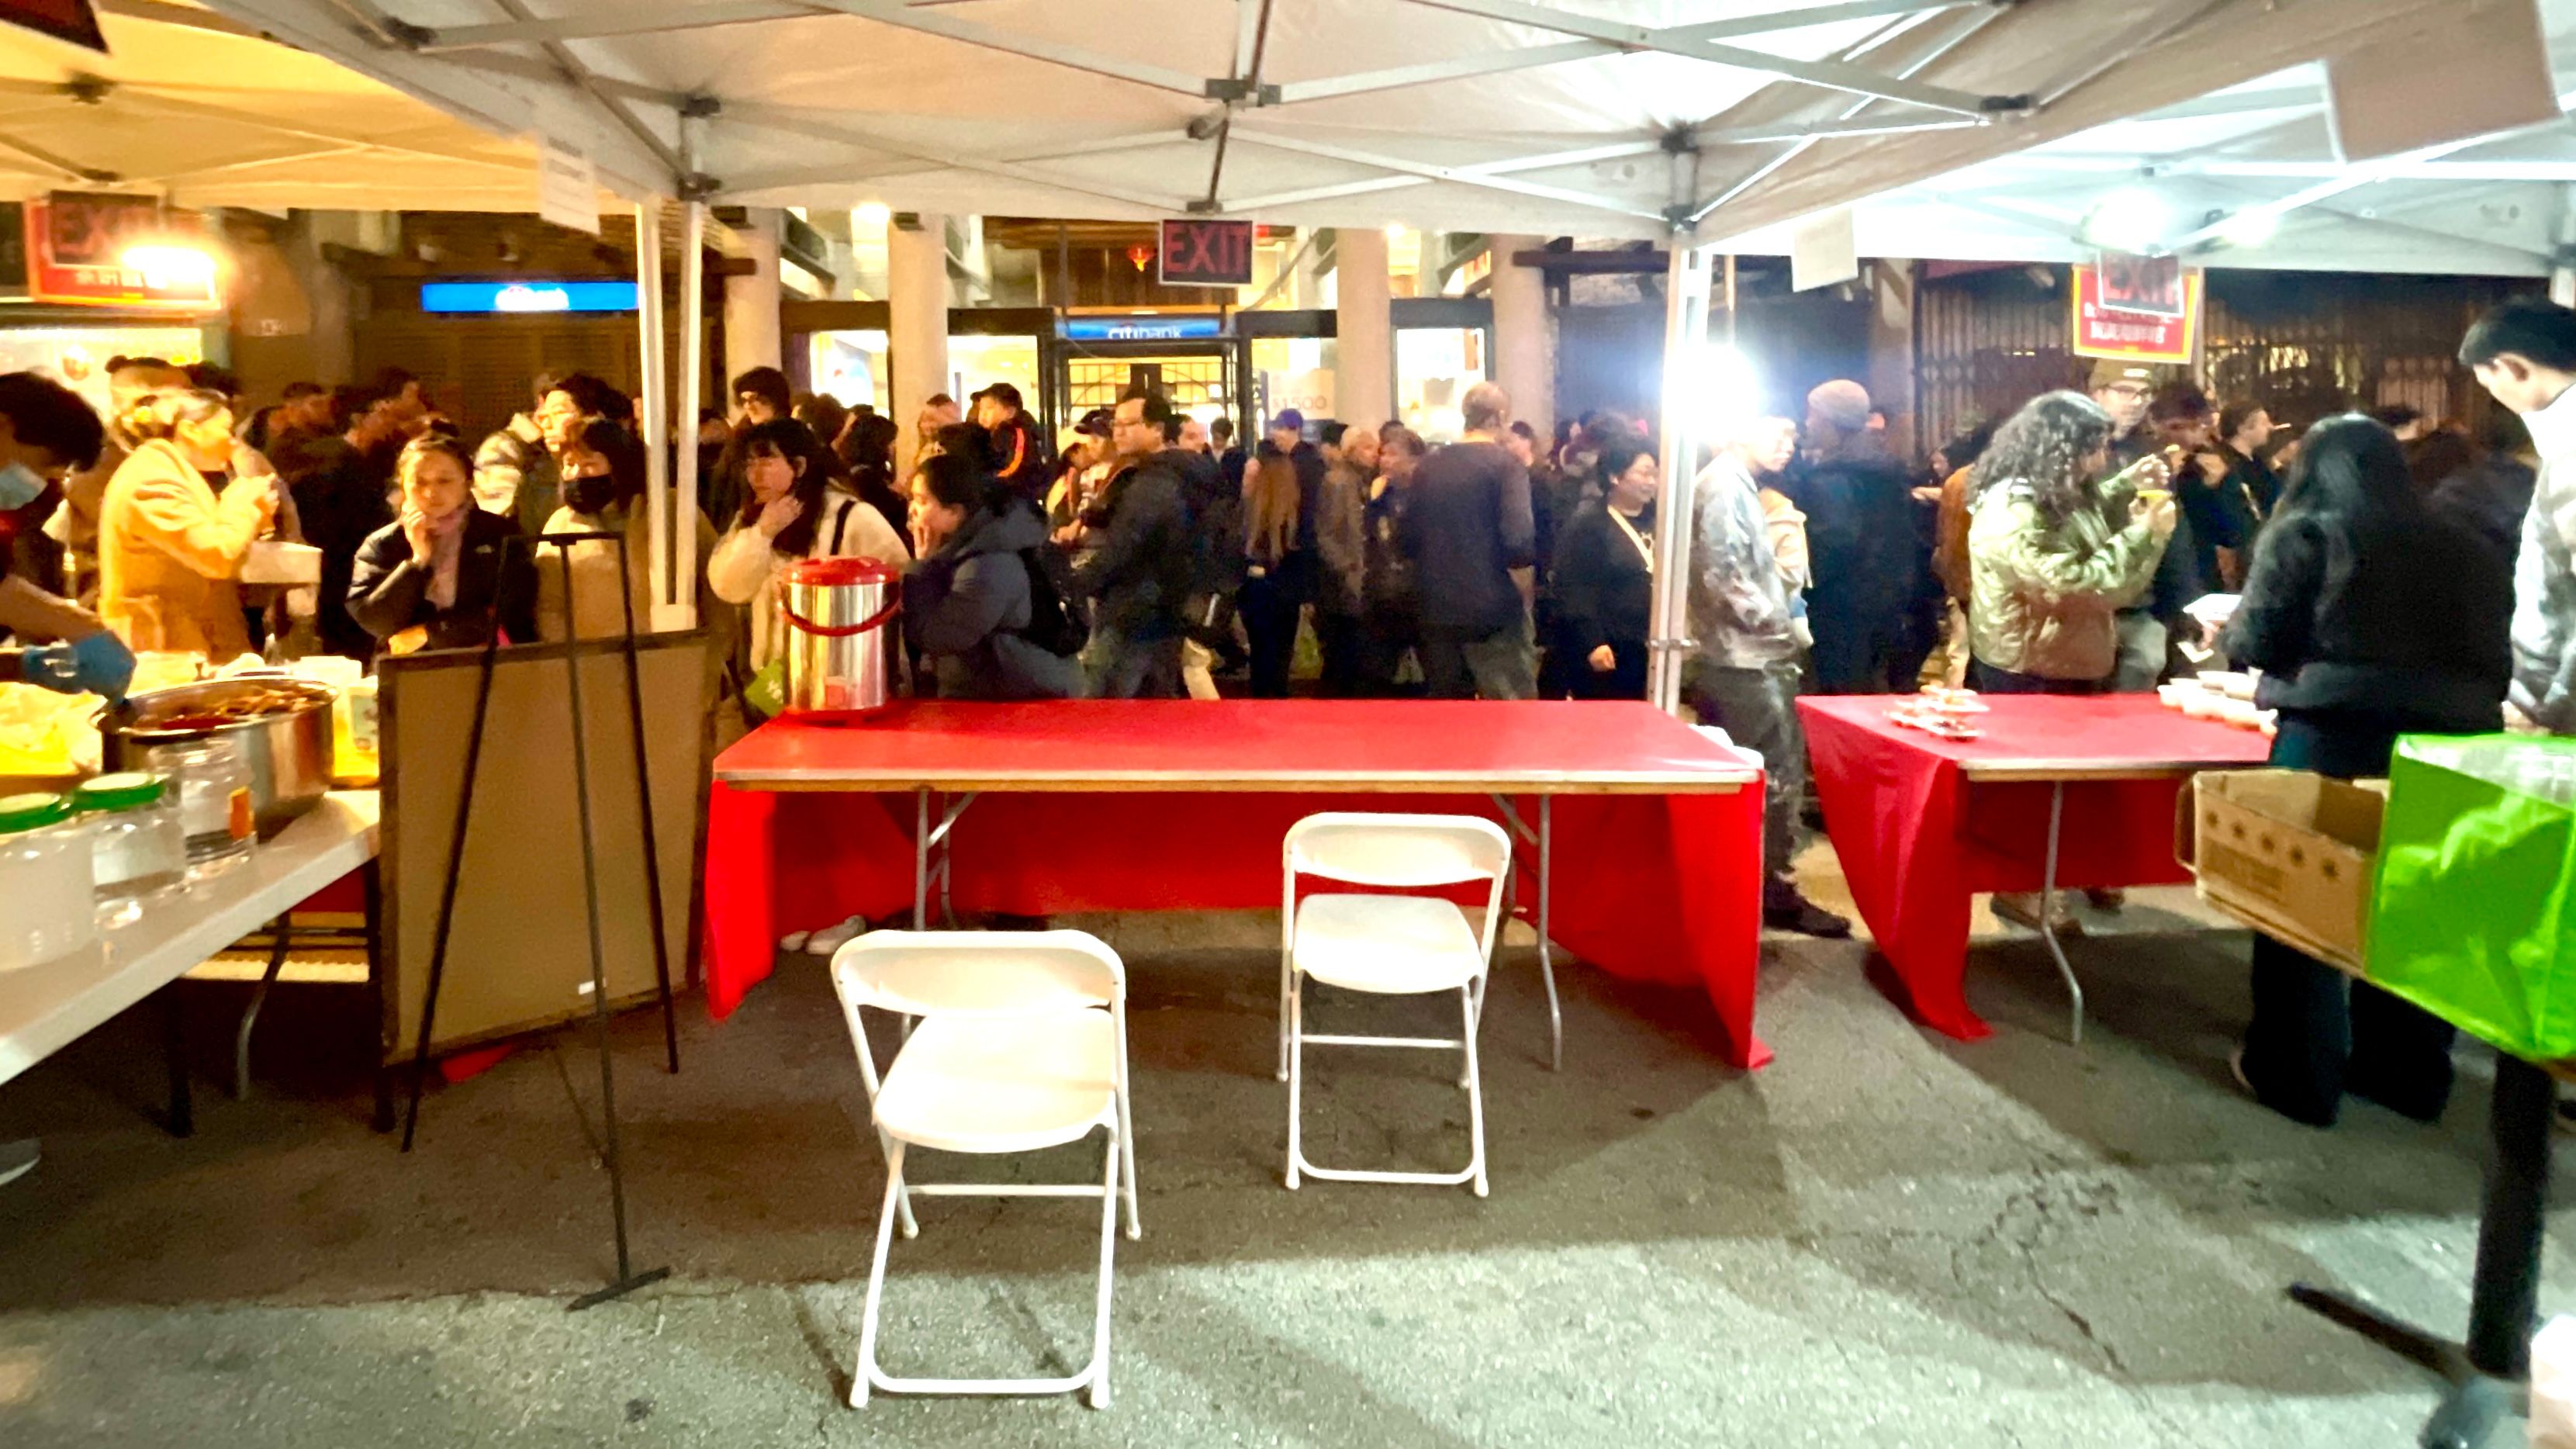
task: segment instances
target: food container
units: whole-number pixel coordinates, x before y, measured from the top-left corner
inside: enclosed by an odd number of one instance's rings
[[[783,715],[823,721],[858,719],[883,708],[890,702],[891,661],[899,642],[890,622],[899,607],[900,573],[888,564],[865,558],[829,558],[800,561],[779,572],[777,606],[787,625]]]
[[[256,846],[251,774],[240,735],[219,733],[202,739],[155,746],[153,753],[158,763],[168,771],[177,796],[192,878],[218,872],[233,862],[247,857]]]
[[[68,797],[41,792],[0,798],[0,899],[10,903],[0,914],[0,972],[39,965],[73,954],[96,941],[90,840]]]
[[[112,928],[139,920],[144,900],[185,885],[187,852],[176,799],[161,776],[143,772],[121,772],[99,776],[82,784],[73,797],[88,828],[94,901],[99,925]]]
[[[259,585],[311,585],[320,583],[323,551],[313,545],[270,539],[253,541],[245,555],[238,578],[239,583]]]
[[[163,747],[222,735],[238,739],[250,770],[252,803],[259,836],[267,838],[320,803],[332,784],[333,690],[317,684],[277,677],[210,680],[139,694],[103,713],[100,722],[106,762],[111,770],[163,770],[158,754]]]

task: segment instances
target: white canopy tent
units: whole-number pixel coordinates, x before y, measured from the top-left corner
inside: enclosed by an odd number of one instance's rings
[[[1854,205],[1855,233],[1861,255],[2025,262],[2086,261],[2107,243],[2085,221],[2106,196],[2151,197],[2147,231],[2129,249],[2171,249],[2216,267],[2545,277],[2559,260],[2576,176],[2576,128],[2562,122],[2436,148],[2380,162],[2349,166],[2338,157],[2329,127],[2325,68],[2313,62],[1882,192]],[[2564,109],[2576,108],[2576,0],[2547,0],[2543,7]],[[1788,250],[1790,227],[1774,224],[1720,236],[1718,250],[1758,254]]]
[[[136,192],[182,208],[522,210],[531,203],[532,148],[516,136],[479,127],[326,58],[277,44],[237,21],[173,0],[101,0],[100,21],[110,51],[99,53],[14,27],[0,26],[0,197],[24,199],[63,189]]]
[[[1479,0],[717,0],[534,7],[529,0],[212,0],[225,15],[506,135],[536,122],[587,141],[606,184],[637,200],[685,200],[690,257],[709,201],[1120,219],[1194,212],[1284,224],[1674,239],[1669,390],[1682,382],[1705,326],[1708,245],[1914,185],[2432,26],[2459,0],[1598,0],[1577,6]],[[684,618],[689,591],[656,550],[659,605]],[[1667,408],[1666,458],[1690,457],[1686,408]],[[683,448],[677,510],[695,507],[694,453]],[[647,285],[646,357],[658,360],[658,287]],[[1862,247],[1885,254],[1927,254],[1879,236],[1875,222]],[[690,350],[680,387],[694,398],[700,361]],[[699,268],[690,266],[682,305],[695,315]]]

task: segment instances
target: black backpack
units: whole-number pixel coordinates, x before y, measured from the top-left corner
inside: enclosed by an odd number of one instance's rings
[[[1088,627],[1065,602],[1070,593],[1069,581],[1059,581],[1057,571],[1070,569],[1061,552],[1043,543],[1018,552],[1028,576],[1031,602],[1031,621],[1018,635],[1057,656],[1068,658],[1078,655],[1088,642]]]

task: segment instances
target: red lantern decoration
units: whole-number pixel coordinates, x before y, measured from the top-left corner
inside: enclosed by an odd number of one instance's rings
[[[1155,255],[1155,248],[1145,245],[1137,245],[1126,249],[1125,256],[1140,274],[1144,270]]]

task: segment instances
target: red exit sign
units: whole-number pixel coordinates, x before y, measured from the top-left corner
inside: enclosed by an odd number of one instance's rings
[[[1159,277],[1163,285],[1186,286],[1239,287],[1251,284],[1254,224],[1248,221],[1187,218],[1162,220]]]

